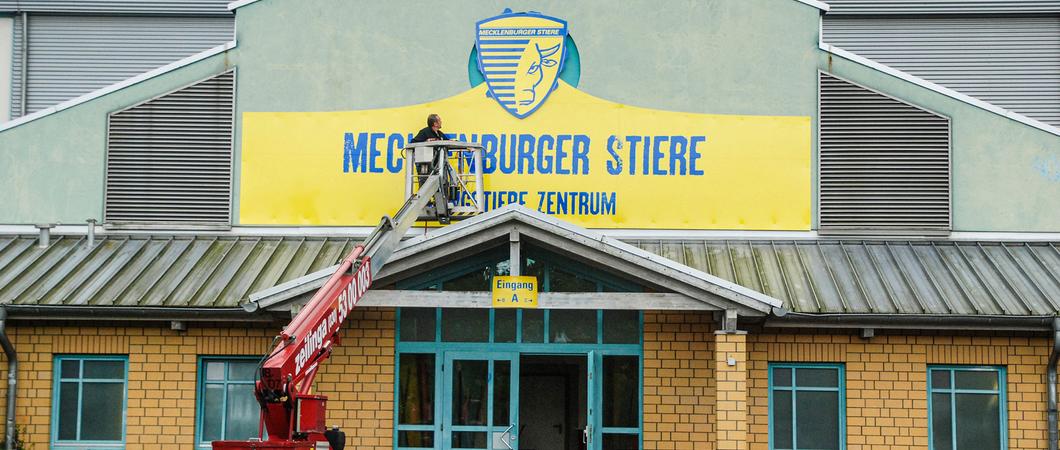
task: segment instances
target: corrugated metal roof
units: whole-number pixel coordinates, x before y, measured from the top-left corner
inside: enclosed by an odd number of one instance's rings
[[[1060,309],[1060,251],[1055,243],[1043,243],[860,241],[703,241],[687,242],[640,240],[630,243],[641,248],[782,300],[789,310],[804,313],[845,313],[1039,316],[1056,314]]]
[[[1060,243],[917,241],[755,240],[703,241],[633,240],[627,243],[783,301],[788,310],[805,313],[924,314],[1042,316],[1060,312]],[[55,236],[47,249],[38,248],[36,236],[0,236],[0,303],[26,305],[160,306],[181,307],[236,307],[252,293],[334,265],[356,245],[354,238],[292,237],[103,235],[92,248],[87,247],[83,236]]]
[[[48,248],[38,248],[36,236],[0,236],[0,304],[129,306],[238,307],[248,294],[335,264],[351,251],[357,241],[339,238],[178,236],[109,236],[100,238],[90,249],[82,236],[55,236]]]

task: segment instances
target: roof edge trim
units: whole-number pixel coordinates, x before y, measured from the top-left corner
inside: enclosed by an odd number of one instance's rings
[[[0,132],[2,132],[73,107],[131,86],[192,64],[207,58],[227,51],[236,47],[236,40],[225,43],[166,65],[99,89],[63,102],[51,107],[0,124]]]
[[[801,3],[814,7],[822,11],[822,12],[826,12],[830,11],[830,5],[824,2],[816,0],[795,0]]]
[[[7,311],[9,317],[13,319],[36,320],[68,320],[73,321],[96,320],[128,320],[158,322],[177,321],[199,322],[205,321],[248,322],[270,322],[274,320],[271,316],[251,313],[240,307],[223,308],[169,307],[86,306],[82,305],[23,305],[5,304],[1,307]]]
[[[794,0],[796,1],[816,8],[826,12],[830,10],[830,6],[826,3],[816,0]],[[259,0],[239,0],[231,2],[227,6],[228,10],[233,11],[244,6],[258,2]]]
[[[631,245],[622,241],[559,219],[549,215],[518,204],[511,204],[489,211],[474,218],[457,224],[436,229],[429,233],[404,241],[395,254],[409,251],[417,245],[448,235],[489,220],[504,221],[506,216],[536,220],[587,240],[598,242],[642,259],[665,267],[691,277],[705,281],[735,294],[744,296],[772,308],[784,306],[780,300],[723,279]],[[536,224],[523,220],[528,225],[533,226]],[[729,299],[738,303],[739,300]]]
[[[1053,126],[1013,111],[1008,110],[935,83],[851,52],[821,41],[819,48],[824,51],[903,80],[954,99],[1046,132],[1060,137],[1060,128]]]
[[[227,8],[229,11],[233,11],[239,8],[250,4],[255,3],[260,0],[239,0],[228,3]]]
[[[931,241],[952,242],[1060,242],[1060,232],[954,231],[947,235],[927,236],[909,236],[819,235],[815,232],[729,231],[723,230],[621,229],[593,229],[588,230],[610,238],[626,241],[656,240],[660,241],[711,240],[743,240],[821,242],[838,241],[878,241],[911,242]],[[138,229],[106,230],[97,225],[96,237],[117,236],[165,236],[188,237],[214,236],[225,237],[262,237],[266,238],[297,237],[325,237],[364,238],[371,232],[372,227],[296,227],[234,227],[228,230],[180,230]],[[36,238],[39,231],[34,225],[0,225],[0,237],[21,236]],[[87,225],[71,225],[59,224],[50,231],[53,236],[78,236],[87,234]],[[421,227],[407,233],[406,238],[414,238],[424,234]]]
[[[860,328],[893,329],[989,330],[1024,331],[1047,331],[1052,329],[1052,322],[1057,316],[1052,315],[1034,316],[978,315],[889,314],[843,313],[798,313],[790,312],[786,315],[768,317],[763,324],[765,328],[832,328],[855,329]]]

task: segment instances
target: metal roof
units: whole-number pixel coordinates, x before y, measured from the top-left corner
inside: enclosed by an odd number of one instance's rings
[[[532,241],[534,245],[559,253],[575,260],[622,276],[632,282],[651,286],[659,291],[681,294],[691,300],[718,310],[734,309],[740,314],[762,316],[783,305],[780,300],[660,256],[628,244],[518,204],[510,204],[444,227],[433,229],[424,234],[404,241],[375,278],[376,282],[384,285],[425,269],[448,263],[455,257],[507,244],[514,234],[521,241]],[[257,307],[268,308],[287,303],[303,293],[320,288],[330,274],[322,271],[253,295],[251,299]]]
[[[92,247],[86,246],[85,236],[55,236],[47,248],[38,248],[36,236],[0,236],[0,303],[22,305],[94,305],[103,306],[238,307],[249,294],[335,264],[352,249],[357,240],[347,238],[322,238],[117,235],[101,236]]]
[[[783,301],[786,309],[802,313],[1018,316],[1054,315],[1060,310],[1060,243],[918,241],[762,240],[633,240],[627,242],[639,248]],[[200,235],[104,235],[89,249],[83,236],[53,236],[50,247],[38,248],[36,235],[0,236],[0,304],[43,305],[222,308],[239,306],[253,293],[334,265],[355,246],[357,239],[330,237],[264,237]]]
[[[814,240],[802,241],[677,241],[638,240],[630,243],[646,250],[782,300],[786,309],[802,313],[977,315],[1038,316],[1056,314],[1060,309],[1060,251],[1055,243],[969,242],[939,241],[862,241]]]

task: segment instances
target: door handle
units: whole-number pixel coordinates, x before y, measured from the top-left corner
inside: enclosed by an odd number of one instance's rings
[[[514,425],[512,424],[502,433],[501,438],[502,443],[506,446],[508,450],[514,450],[514,447],[510,444],[516,439],[511,434],[511,430]]]

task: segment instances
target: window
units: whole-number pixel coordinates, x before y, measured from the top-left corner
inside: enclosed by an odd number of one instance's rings
[[[127,388],[127,358],[123,356],[56,356],[53,393],[52,446],[56,448],[79,447],[91,444],[93,448],[108,449],[124,449]]]
[[[840,449],[845,447],[845,399],[843,366],[831,364],[769,364],[769,435],[770,449],[781,450],[814,449]]]
[[[402,343],[481,343],[506,344],[600,344],[640,345],[642,334],[642,319],[640,311],[618,310],[509,309],[463,308],[422,308],[404,307],[398,311],[398,340]]]
[[[198,379],[197,443],[200,448],[210,448],[213,440],[247,439],[258,436],[260,408],[254,396],[254,385],[258,358],[204,358],[200,360]]]
[[[1005,373],[1003,368],[991,367],[939,367],[928,368],[929,426],[931,448],[935,450],[1001,450],[1007,448],[1007,437],[1005,399]]]
[[[522,275],[537,277],[540,292],[641,292],[645,289],[624,278],[543,249],[528,245],[522,260]],[[492,249],[461,260],[397,282],[396,287],[401,290],[490,291],[493,277],[511,274],[508,247]]]

